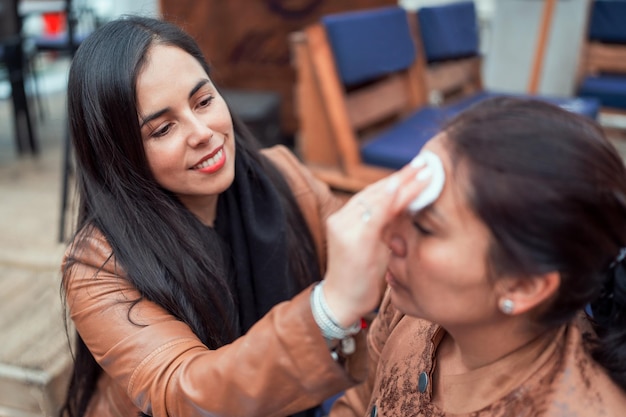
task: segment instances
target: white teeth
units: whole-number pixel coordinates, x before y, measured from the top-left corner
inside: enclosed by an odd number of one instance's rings
[[[193,169],[202,169],[213,165],[221,159],[223,154],[223,149],[221,149],[212,157],[193,167]]]

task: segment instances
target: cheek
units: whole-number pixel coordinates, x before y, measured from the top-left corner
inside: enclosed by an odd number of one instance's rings
[[[211,116],[211,120],[208,122],[213,125],[210,126],[213,130],[221,133],[222,134],[230,134],[233,129],[233,125],[232,118],[225,101],[220,100],[212,110],[207,113]]]
[[[444,288],[454,291],[465,291],[483,285],[486,281],[484,254],[478,245],[461,241],[455,242],[447,242],[426,239],[417,243],[414,249],[409,248],[411,269],[410,274],[417,287],[426,286]]]
[[[148,165],[153,175],[159,183],[163,185],[163,179],[167,179],[176,168],[178,163],[182,159],[177,155],[177,151],[175,147],[169,146],[164,141],[158,143],[156,142],[146,145],[145,149]]]
[[[397,296],[398,307],[406,313],[445,325],[474,320],[481,320],[491,313],[490,285],[484,273],[485,269],[482,259],[479,255],[470,250],[464,251],[459,248],[444,247],[434,243],[430,245],[424,244],[417,250],[412,252],[414,257],[410,261],[410,270],[408,270],[410,294],[401,294]]]
[[[408,247],[409,275],[412,279],[412,286],[416,287],[438,285],[445,281],[447,276],[450,272],[451,255],[444,245],[441,245],[434,241],[430,242],[426,240],[416,242],[415,248]]]

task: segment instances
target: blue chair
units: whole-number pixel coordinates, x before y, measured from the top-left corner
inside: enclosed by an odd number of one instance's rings
[[[454,112],[460,111],[485,98],[504,95],[509,96],[532,97],[526,94],[513,94],[483,89],[481,73],[481,58],[479,48],[479,36],[475,6],[473,1],[461,1],[437,6],[421,7],[417,13],[417,37],[423,46],[427,67],[426,71],[430,94]],[[559,97],[536,95],[531,98],[544,100],[596,120],[600,105],[599,100],[592,97]]]
[[[626,1],[606,0],[595,0],[591,5],[585,49],[581,58],[582,77],[579,84],[578,95],[582,97],[596,98],[600,101],[603,111],[617,113],[626,113]]]
[[[405,165],[417,154],[425,142],[439,130],[440,123],[449,116],[444,109],[428,106],[424,80],[418,63],[419,54],[414,41],[407,11],[399,7],[384,7],[329,15],[290,37],[297,78],[296,95],[296,112],[299,122],[299,130],[296,136],[296,148],[301,158],[316,175],[336,189],[355,191]]]

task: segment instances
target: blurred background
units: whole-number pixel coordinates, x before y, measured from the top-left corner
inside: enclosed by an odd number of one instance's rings
[[[421,98],[411,101],[413,107],[391,121],[391,126],[426,108],[452,111],[468,88],[446,89],[453,77],[470,78],[470,70],[478,80],[472,91],[542,96],[597,120],[620,152],[625,156],[626,64],[626,1],[614,0],[317,0],[87,0],[58,1],[32,0],[12,1],[0,0],[0,417],[27,417],[54,416],[62,401],[71,361],[59,297],[59,266],[73,222],[73,167],[66,125],[66,97],[67,73],[72,54],[89,33],[105,22],[128,13],[159,17],[179,24],[197,40],[214,70],[212,77],[221,88],[232,110],[240,115],[256,135],[262,146],[286,145],[338,192],[347,196],[378,175],[394,169],[394,165],[370,163],[365,153],[357,154],[358,166],[352,168],[343,162],[346,141],[353,141],[357,148],[374,137],[362,138],[361,126],[354,127],[355,134],[347,139],[332,131],[334,115],[328,115],[314,100],[328,100],[304,73],[309,63],[308,29],[331,15],[396,6],[408,12],[409,20],[423,12],[416,30],[421,34],[410,49],[416,55],[411,68],[417,70]],[[469,48],[448,59],[434,57],[433,48],[454,49],[444,38],[452,42],[456,32]],[[318,77],[343,81],[341,72],[328,62],[314,68],[332,68]],[[339,99],[330,103],[351,111],[342,101],[357,87],[349,86],[337,92]],[[447,9],[454,14],[451,24],[439,19]],[[423,30],[437,26],[441,34],[428,37]],[[448,70],[471,54],[472,63]],[[469,21],[461,16],[460,10],[470,10]],[[330,121],[322,132],[320,120]],[[354,117],[336,123],[354,123]]]

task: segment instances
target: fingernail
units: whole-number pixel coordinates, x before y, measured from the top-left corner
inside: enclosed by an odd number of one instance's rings
[[[417,181],[423,181],[431,177],[432,175],[432,170],[430,166],[426,166],[426,167],[419,171],[417,175],[416,176]]]
[[[386,192],[389,194],[393,194],[397,189],[399,185],[399,180],[397,176],[393,176],[387,181],[386,188]]]
[[[425,159],[422,154],[418,154],[416,157],[414,157],[410,163],[410,166],[416,168],[423,166],[425,163]]]

